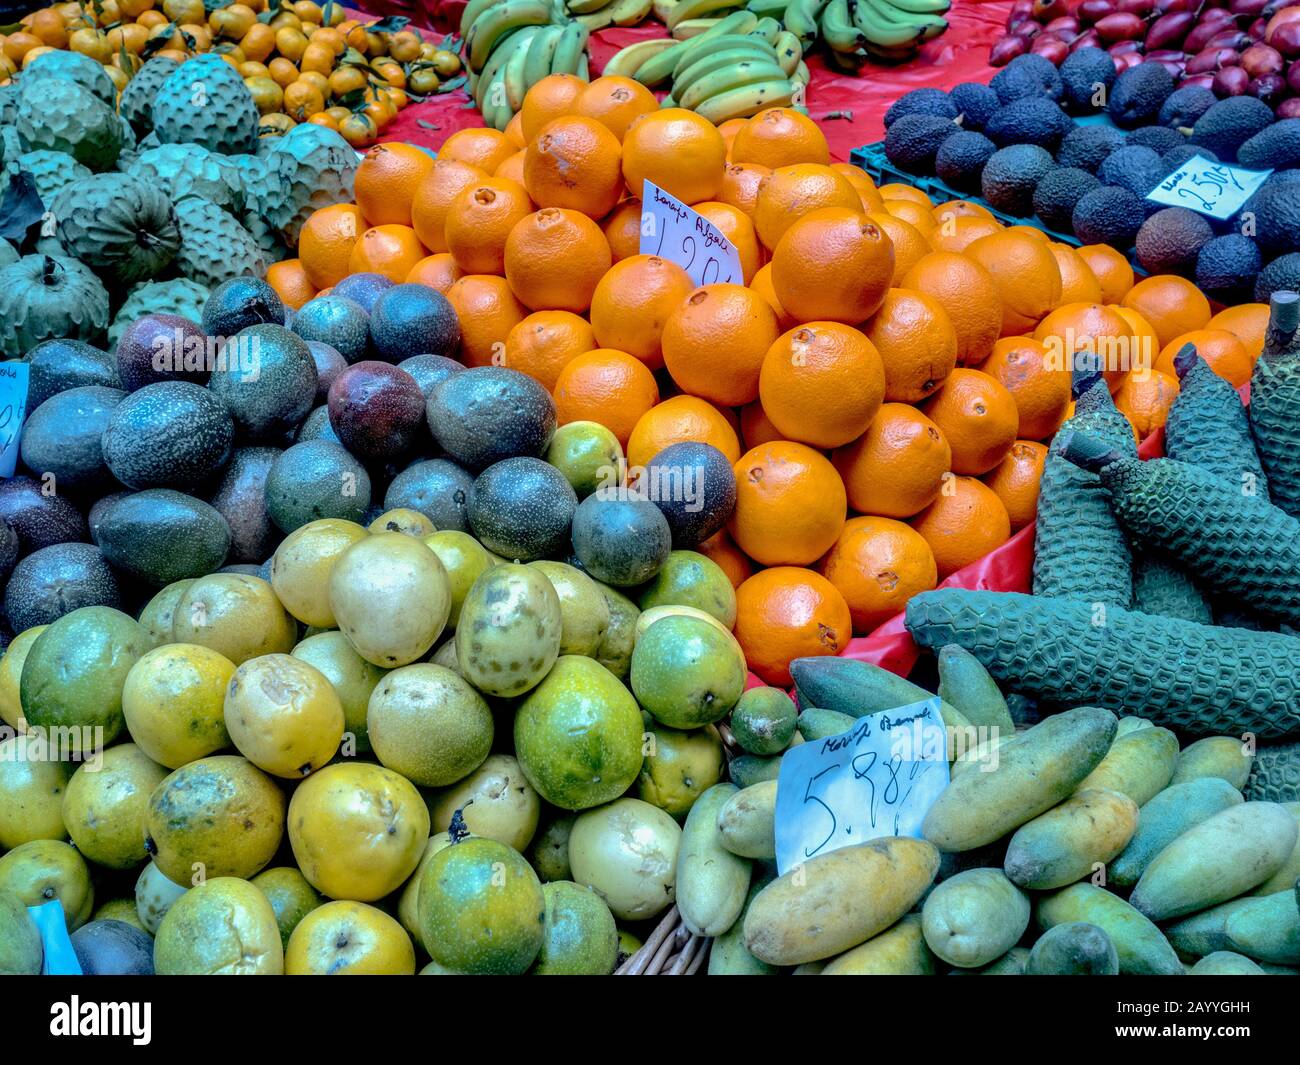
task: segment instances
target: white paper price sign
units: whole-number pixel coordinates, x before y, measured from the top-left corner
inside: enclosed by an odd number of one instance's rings
[[[885,836],[919,836],[924,815],[949,782],[946,735],[936,698],[862,717],[846,733],[790,748],[781,758],[775,817],[777,867],[781,874],[817,855]]]
[[[656,255],[680,265],[697,285],[720,283],[744,284],[743,273],[738,252],[732,243],[716,226],[690,207],[649,181],[645,179],[642,200],[643,207],[639,249],[641,254]]]
[[[0,363],[0,477],[12,477],[15,471],[19,448],[19,441],[25,417],[30,365],[24,362],[13,361]]]
[[[1255,171],[1238,168],[1212,161],[1197,154],[1163,180],[1145,197],[1151,201],[1167,205],[1185,207],[1224,221],[1235,214],[1271,174],[1272,170]]]

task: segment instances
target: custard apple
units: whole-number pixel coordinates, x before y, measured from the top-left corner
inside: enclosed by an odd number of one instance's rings
[[[131,175],[158,188],[174,203],[186,195],[197,195],[235,214],[239,212],[241,201],[238,170],[226,156],[210,152],[199,145],[168,144],[140,152],[127,171]]]
[[[301,227],[314,211],[335,204],[352,202],[354,179],[359,162],[356,152],[337,131],[305,122],[278,139],[265,161],[270,187],[263,189],[262,198],[250,205],[270,224],[278,229],[290,245],[296,245]]]
[[[116,87],[101,64],[88,56],[72,51],[55,50],[40,54],[24,67],[21,80],[26,81],[51,77],[75,83],[88,90],[110,107],[114,107],[117,99]]]
[[[268,263],[279,261],[289,255],[289,249],[276,229],[268,224],[265,219],[254,211],[245,211],[241,218],[242,223],[266,255]]]
[[[153,104],[155,96],[165,81],[179,66],[178,62],[170,57],[156,56],[147,61],[131,79],[122,93],[118,105],[119,114],[129,122],[139,137],[143,137],[153,129]]]
[[[251,234],[235,218],[215,204],[196,196],[190,196],[177,201],[175,208],[181,231],[181,244],[176,260],[176,268],[180,274],[209,287],[214,287],[224,281],[245,275],[264,278],[268,264],[264,253]]]
[[[207,54],[186,61],[168,76],[154,98],[153,107],[154,130],[162,143],[196,143],[212,151],[233,154],[252,151],[256,147],[259,113],[249,90],[234,68],[217,55]]]
[[[0,270],[0,358],[16,358],[46,339],[66,338],[95,343],[102,337],[109,318],[109,295],[103,284],[88,267],[72,258],[40,255],[28,255]]]
[[[17,85],[12,83],[0,87],[0,126],[12,127],[16,118],[19,95]]]
[[[116,113],[90,91],[71,81],[49,77],[21,80],[15,126],[27,151],[41,149],[65,152],[95,172],[113,168],[123,144],[123,129]]]
[[[68,252],[115,284],[126,285],[156,278],[169,265],[180,247],[180,234],[173,205],[159,186],[120,172],[92,176],[65,187],[55,200],[51,209],[57,222],[59,238]]]
[[[122,304],[108,329],[108,343],[110,351],[115,348],[118,340],[127,327],[140,318],[150,314],[173,314],[182,316],[196,323],[200,321],[203,307],[209,296],[209,288],[186,278],[178,278],[169,280],[143,283],[132,289]]]
[[[6,240],[0,237],[0,270],[17,261],[20,257],[14,247]]]
[[[61,189],[72,183],[91,176],[92,172],[65,153],[45,150],[24,153],[8,163],[5,168],[6,177],[20,171],[28,173],[32,178],[38,194],[45,205],[49,206]]]

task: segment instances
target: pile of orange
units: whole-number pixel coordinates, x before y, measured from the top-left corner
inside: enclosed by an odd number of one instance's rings
[[[1175,276],[1135,281],[1125,258],[1107,247],[1064,248],[1029,227],[1004,227],[976,204],[934,204],[912,187],[873,184],[860,170],[831,162],[819,127],[795,110],[777,108],[717,128],[688,110],[658,108],[651,93],[629,79],[552,76],[533,87],[508,129],[462,131],[447,139],[436,162],[402,145],[373,148],[357,172],[357,205],[327,208],[308,221],[293,267],[317,291],[360,269],[430,285],[445,293],[462,319],[465,363],[506,365],[532,376],[553,392],[561,422],[594,419],[615,432],[634,471],[675,441],[711,443],[734,464],[739,499],[727,529],[702,546],[739,589],[738,637],[755,672],[770,683],[788,683],[788,662],[799,655],[833,654],[902,610],[908,599],[985,555],[1033,521],[1047,442],[1072,410],[1069,350],[1090,346],[1117,358],[1105,368],[1117,402],[1141,434],[1161,426],[1178,383],[1160,367],[1189,335],[1230,380],[1246,372],[1262,335],[1259,315],[1239,309],[1214,321],[1195,286]],[[681,266],[639,251],[642,183],[647,178],[691,205],[725,233],[740,253],[744,282],[695,286]]]

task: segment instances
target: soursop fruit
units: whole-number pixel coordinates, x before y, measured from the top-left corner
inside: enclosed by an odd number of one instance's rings
[[[57,222],[59,238],[68,252],[112,282],[121,286],[155,278],[169,265],[180,247],[180,232],[173,206],[161,187],[128,174],[112,173],[91,176],[66,187],[56,198],[51,209]]]
[[[355,173],[359,162],[356,152],[337,132],[318,125],[303,123],[275,141],[274,147],[264,161],[268,182],[261,190],[261,198],[249,203],[270,224],[278,229],[289,244],[296,245],[302,225],[315,210],[341,203],[352,203]]]
[[[115,86],[102,65],[89,57],[73,51],[54,50],[40,54],[25,67],[22,74],[22,81],[34,80],[51,77],[75,83],[88,90],[110,107],[115,107],[117,95]]]
[[[90,91],[73,82],[55,78],[22,80],[15,124],[19,136],[26,150],[42,149],[65,152],[95,172],[113,169],[123,144],[123,128],[115,112]]]
[[[109,350],[115,348],[118,340],[127,327],[140,318],[150,314],[176,314],[198,323],[201,319],[202,309],[211,291],[203,285],[186,278],[177,278],[169,280],[143,283],[132,289],[122,304],[108,329]]]
[[[278,231],[256,212],[249,210],[240,217],[243,225],[266,255],[268,263],[279,261],[288,256],[289,250]]]
[[[0,358],[16,358],[46,339],[66,338],[95,343],[102,337],[109,318],[109,295],[103,284],[88,267],[72,258],[41,255],[28,255],[0,270]]]
[[[17,109],[19,96],[17,84],[12,83],[0,87],[0,126],[11,127],[16,119]]]
[[[64,187],[91,176],[93,172],[65,153],[45,150],[38,150],[20,155],[5,166],[5,177],[21,171],[29,174],[43,203],[48,206]]]
[[[154,131],[162,143],[196,143],[212,151],[233,154],[252,151],[256,147],[259,113],[249,90],[234,68],[217,55],[207,54],[186,61],[168,76],[158,91],[153,102]]]
[[[142,138],[153,129],[153,104],[155,96],[165,81],[180,65],[175,59],[163,56],[157,56],[148,60],[131,79],[121,95],[118,106],[119,114],[129,122],[137,135]]]
[[[182,198],[175,206],[181,233],[181,244],[176,260],[176,268],[182,275],[209,287],[213,287],[227,280],[246,275],[264,278],[268,266],[264,252],[250,233],[235,218],[215,204],[196,196]]]
[[[198,145],[167,144],[139,153],[127,171],[130,175],[158,188],[174,203],[186,196],[197,195],[237,215],[242,203],[238,172],[225,156],[213,153]]]
[[[0,270],[17,261],[20,257],[15,248],[6,240],[0,237]]]

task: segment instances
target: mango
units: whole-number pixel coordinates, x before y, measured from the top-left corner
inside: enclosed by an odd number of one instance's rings
[[[1242,794],[1220,777],[1205,777],[1171,785],[1140,807],[1137,830],[1121,853],[1109,864],[1107,872],[1110,882],[1123,887],[1133,886],[1156,855],[1183,832],[1225,809],[1243,803]]]
[[[1189,971],[1189,975],[1231,976],[1246,975],[1268,975],[1257,964],[1245,956],[1229,951],[1217,951],[1202,958],[1193,965]]]
[[[993,962],[1016,944],[1029,924],[1031,913],[1030,899],[998,869],[979,868],[967,870],[940,882],[926,898],[922,911],[923,931],[930,950],[949,964],[963,968],[977,968]]]
[[[745,858],[771,860],[775,859],[775,813],[777,781],[770,779],[737,791],[730,796],[718,813],[717,822],[721,844],[731,853]]]
[[[1079,785],[1079,789],[1105,788],[1124,794],[1140,807],[1167,786],[1173,774],[1179,752],[1178,739],[1169,729],[1152,727],[1134,731],[1116,739],[1106,757]]]
[[[1130,797],[1115,790],[1092,788],[1078,791],[1063,803],[1022,826],[1011,839],[1004,862],[1004,869],[1009,879],[1025,889],[1044,890],[1065,886],[1089,875],[1098,864],[1104,864],[1121,851],[1135,832],[1138,821],[1138,806]]]
[[[676,894],[678,907],[685,925],[693,933],[707,937],[715,937],[727,931],[741,914],[750,882],[751,868],[747,860],[734,854],[723,846],[718,825],[719,813],[731,797],[740,792],[733,784],[719,783],[706,790],[691,808],[684,825],[678,859]]]
[[[922,920],[917,914],[908,914],[891,928],[834,959],[826,965],[821,975],[934,975],[934,959],[922,931]]]
[[[1181,783],[1202,777],[1213,776],[1222,778],[1239,791],[1244,788],[1253,764],[1253,755],[1247,753],[1242,741],[1238,737],[1220,736],[1201,739],[1189,745],[1179,755],[1171,783]]]
[[[1123,899],[1089,883],[1079,883],[1039,898],[1036,903],[1036,921],[1043,931],[1066,922],[1084,921],[1096,925],[1106,932],[1115,946],[1119,963],[1119,972],[1124,975],[1182,975],[1183,968],[1173,947],[1154,923]]]
[[[1279,964],[1300,964],[1300,907],[1297,903],[1297,890],[1293,887],[1270,895],[1255,897],[1229,914],[1225,923],[1225,934],[1232,948],[1254,959]]]

